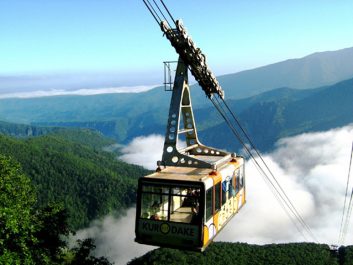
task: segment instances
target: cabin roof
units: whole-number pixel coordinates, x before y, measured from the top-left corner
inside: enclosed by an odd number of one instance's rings
[[[210,172],[212,171],[211,169],[187,167],[179,167],[169,166],[165,168],[163,168],[161,172],[156,172],[144,177],[147,178],[159,179],[168,180],[175,180],[194,181],[201,181],[202,178],[207,177]]]
[[[168,166],[165,168],[162,167],[162,169],[160,172],[156,172],[146,176],[143,178],[152,179],[171,180],[196,181],[201,181],[206,178],[208,177],[209,173],[211,173],[213,169],[206,168],[186,167],[172,166]],[[237,157],[237,158],[239,165],[243,163],[243,158],[239,157]],[[230,164],[228,163],[222,166],[217,170],[219,171],[228,166]]]

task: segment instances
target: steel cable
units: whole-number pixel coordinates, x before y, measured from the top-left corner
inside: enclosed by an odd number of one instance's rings
[[[301,222],[296,213],[278,190],[276,187],[267,175],[253,155],[251,151],[246,145],[242,139],[239,133],[233,125],[232,125],[227,116],[226,113],[223,112],[221,107],[215,103],[214,99],[210,99],[213,104],[225,121],[228,126],[247,152],[252,159],[260,173],[265,179],[267,184],[270,185],[270,188],[276,198],[287,215],[293,223],[297,229],[302,235],[305,239],[307,239],[305,235],[299,228],[293,218],[288,212],[284,206],[284,203],[290,211],[291,211],[294,216],[294,217],[298,219],[300,224],[302,225],[309,235],[311,235],[316,242],[317,240],[311,234],[302,222]]]
[[[339,239],[338,243],[343,245],[348,228],[348,226],[350,219],[352,208],[352,204],[353,188],[352,190],[348,207],[346,212],[346,204],[347,200],[348,190],[350,179],[350,175],[352,162],[353,152],[353,141],[352,143],[352,147],[350,156],[350,160],[348,169],[348,173],[346,186],[344,203],[343,208],[341,222],[339,235]],[[346,220],[344,217],[346,216]]]
[[[255,145],[251,139],[248,134],[240,123],[239,119],[238,119],[229,107],[225,100],[222,97],[222,100],[228,111],[231,115],[239,127],[250,144],[250,145],[260,159],[275,182],[285,197],[286,198],[296,214],[296,215],[300,220],[300,221],[306,228],[306,229],[316,242],[317,240],[310,228],[306,223],[295,207],[292,202],[287,195],[270,169]]]
[[[160,24],[162,21],[151,4],[149,1],[150,0],[143,0],[144,3],[152,15],[159,26],[160,26]]]

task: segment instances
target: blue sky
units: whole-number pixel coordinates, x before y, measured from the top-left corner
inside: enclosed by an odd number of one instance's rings
[[[152,83],[162,78],[162,61],[175,60],[178,56],[162,34],[141,0],[0,0],[0,75],[25,75],[95,73],[113,74],[118,73],[131,83]],[[353,46],[353,1],[311,0],[282,1],[270,0],[264,1],[256,0],[242,1],[220,0],[216,1],[186,0],[164,0],[175,18],[181,18],[197,46],[199,46],[207,56],[209,64],[216,74],[230,73],[292,58],[297,58],[319,51],[336,50]]]

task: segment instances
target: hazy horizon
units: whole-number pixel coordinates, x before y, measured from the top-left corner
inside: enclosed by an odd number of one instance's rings
[[[73,73],[29,74],[7,75],[0,75],[0,99],[9,98],[22,98],[41,97],[65,95],[92,95],[110,93],[136,93],[145,91],[163,85],[163,67],[161,63],[160,71],[155,75],[151,76],[147,73],[139,73],[141,72],[127,74],[108,72],[88,73]],[[287,58],[286,60],[278,62],[273,62],[267,65],[260,65],[250,69],[243,69],[239,71],[231,73],[225,73],[219,76],[239,73],[260,68],[290,60],[302,59],[317,53],[334,52],[334,51],[318,51],[299,58]],[[345,47],[336,51],[353,48],[353,47]],[[195,82],[191,76],[191,83]]]

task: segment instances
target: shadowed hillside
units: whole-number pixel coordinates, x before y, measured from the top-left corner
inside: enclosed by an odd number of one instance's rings
[[[324,244],[304,243],[275,244],[267,245],[251,245],[244,243],[230,243],[216,242],[209,246],[204,253],[199,253],[163,248],[157,249],[150,252],[139,258],[135,259],[127,264],[132,265],[152,264],[157,265],[168,264],[172,265],[211,264],[217,265],[217,264],[258,265],[348,265],[352,264],[350,257],[352,254],[352,247],[340,248],[340,254],[331,252],[329,246]]]
[[[321,131],[343,126],[353,122],[353,79],[352,79],[330,86],[313,90],[296,90],[280,89],[262,94],[263,96],[258,96],[241,101],[229,101],[230,109],[233,109],[257,146],[262,150],[267,151],[271,149],[276,141],[281,138],[296,135],[305,132]],[[204,142],[211,143],[218,147],[232,149],[237,149],[241,146],[235,141],[233,136],[225,124],[221,123],[205,130],[201,132],[200,137]],[[205,113],[211,113],[212,109],[202,111]]]

